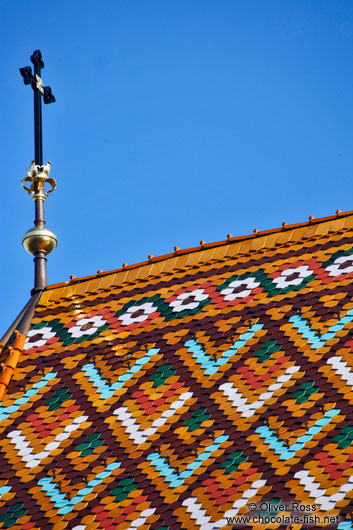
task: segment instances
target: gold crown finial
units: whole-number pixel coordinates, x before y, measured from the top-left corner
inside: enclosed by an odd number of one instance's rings
[[[29,253],[35,256],[36,267],[42,271],[38,274],[40,289],[44,288],[46,284],[46,268],[45,270],[46,255],[50,253],[56,247],[58,243],[56,235],[50,230],[45,228],[44,209],[44,202],[49,194],[56,188],[56,181],[50,177],[50,169],[51,161],[44,165],[37,165],[33,159],[29,169],[27,169],[27,175],[21,182],[22,187],[32,196],[35,203],[35,226],[28,230],[23,237],[22,244]],[[41,263],[37,266],[37,261]]]
[[[37,165],[34,160],[33,160],[29,169],[27,169],[27,175],[21,182],[23,189],[33,196],[33,200],[45,200],[51,192],[55,190],[56,186],[56,181],[50,177],[50,166],[52,163],[48,161],[47,165]],[[44,188],[47,183],[51,187],[46,189]],[[29,187],[26,186],[26,183],[30,183]]]

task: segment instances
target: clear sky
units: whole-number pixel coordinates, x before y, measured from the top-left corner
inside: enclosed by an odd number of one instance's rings
[[[53,161],[52,172],[58,187],[46,202],[47,225],[59,236],[59,246],[48,258],[48,283],[67,281],[70,275],[81,276],[120,267],[123,262],[132,263],[172,251],[175,244],[182,248],[224,239],[227,233],[242,235],[257,229],[277,228],[284,221],[292,223],[334,214],[336,209],[353,210],[353,4],[351,0],[61,0],[0,0],[1,104],[2,191],[1,195],[2,297],[0,316],[2,334],[27,300],[33,284],[33,260],[20,245],[23,234],[33,225],[33,201],[19,186],[33,155],[33,98],[31,88],[23,84],[18,68],[30,64],[30,53],[40,48],[46,65],[42,73],[44,83],[51,86],[58,102],[43,107],[44,159]]]

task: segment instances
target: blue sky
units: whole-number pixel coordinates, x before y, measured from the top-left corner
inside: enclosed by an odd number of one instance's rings
[[[53,161],[52,175],[57,181],[57,190],[46,202],[46,223],[59,237],[59,246],[48,258],[48,283],[67,281],[70,275],[81,276],[120,267],[123,262],[132,263],[172,251],[175,244],[182,248],[224,239],[227,233],[238,235],[251,233],[253,228],[264,229],[306,220],[310,214],[318,217],[353,208],[353,4],[351,0],[100,0],[77,0],[54,2],[39,0],[0,0],[1,18],[2,81],[0,85],[2,126],[0,131],[3,163],[1,210],[2,224],[2,300],[0,315],[4,332],[27,299],[33,284],[33,261],[21,246],[22,235],[33,225],[33,203],[19,185],[33,156],[33,98],[31,88],[23,84],[18,68],[29,64],[32,51],[40,48],[46,65],[42,73],[44,83],[51,86],[58,102],[43,107],[44,159]]]

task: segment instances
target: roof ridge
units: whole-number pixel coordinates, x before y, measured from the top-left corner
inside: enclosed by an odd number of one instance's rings
[[[208,243],[201,241],[199,246],[182,249],[175,247],[174,252],[160,255],[155,257],[150,255],[148,260],[131,264],[124,264],[119,268],[106,271],[100,271],[92,275],[77,277],[71,276],[69,281],[51,284],[46,287],[46,290],[49,290],[76,284],[88,280],[97,279],[120,272],[126,271],[166,260],[171,258],[218,247],[232,243],[255,239],[264,236],[281,232],[287,232],[294,229],[303,227],[312,226],[325,222],[342,218],[348,217],[353,215],[353,210],[342,212],[338,209],[335,215],[325,217],[317,218],[310,216],[308,221],[290,224],[283,222],[281,227],[260,231],[256,229],[250,234],[232,237],[229,233],[226,240],[224,240]]]

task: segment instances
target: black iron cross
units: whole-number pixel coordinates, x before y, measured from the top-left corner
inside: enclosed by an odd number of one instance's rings
[[[44,64],[40,50],[35,50],[30,58],[34,66],[34,73],[33,75],[31,66],[27,66],[19,69],[25,85],[31,85],[34,92],[34,126],[35,148],[35,153],[34,160],[37,165],[42,166],[43,162],[42,128],[42,119],[41,96],[43,96],[44,102],[46,104],[52,103],[56,101],[49,86],[44,87],[41,77],[41,69],[44,68]]]

